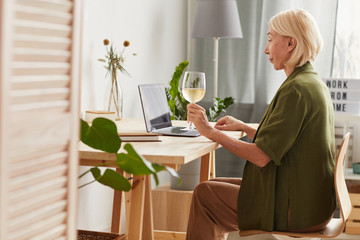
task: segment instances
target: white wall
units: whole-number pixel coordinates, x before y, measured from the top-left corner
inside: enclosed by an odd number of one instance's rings
[[[82,111],[93,109],[103,109],[104,93],[106,85],[104,81],[106,70],[101,62],[97,61],[98,58],[103,58],[106,52],[102,42],[105,37],[112,41],[121,50],[123,40],[130,40],[130,46],[127,52],[136,52],[138,56],[128,56],[124,65],[133,78],[122,76],[121,83],[124,93],[124,117],[141,117],[141,111],[137,88],[138,84],[159,82],[168,83],[175,68],[180,62],[186,59],[186,28],[187,24],[186,15],[186,1],[182,0],[99,0],[84,0],[82,64]]]
[[[138,56],[128,56],[125,63],[126,70],[131,74],[132,78],[121,76],[121,84],[124,96],[124,118],[142,118],[141,107],[138,94],[137,85],[147,83],[168,83],[177,65],[186,58],[187,40],[187,5],[185,0],[83,0],[83,19],[81,73],[81,110],[83,115],[86,110],[104,110],[105,79],[106,70],[97,58],[103,58],[106,52],[102,42],[106,38],[110,40],[121,50],[123,40],[130,40],[129,52],[136,52]],[[112,202],[112,190],[99,184],[93,184],[79,190],[79,221],[78,228],[99,231],[107,231],[110,225]],[[81,171],[87,169],[82,166]]]

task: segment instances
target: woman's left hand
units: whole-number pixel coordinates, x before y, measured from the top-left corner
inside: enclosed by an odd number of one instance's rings
[[[198,132],[202,135],[210,139],[215,141],[215,139],[213,135],[217,130],[212,127],[209,123],[207,118],[205,109],[198,105],[194,103],[191,103],[187,105],[187,120],[188,122],[192,122],[195,126]]]

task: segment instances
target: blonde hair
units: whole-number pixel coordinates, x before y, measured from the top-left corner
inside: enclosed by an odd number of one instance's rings
[[[300,9],[295,9],[281,12],[270,19],[269,24],[268,22],[269,27],[282,36],[291,37],[295,38],[297,43],[295,47],[289,60],[284,65],[292,67],[297,67],[301,66],[310,60],[314,61],[317,56],[322,48],[323,44],[322,37],[318,29],[316,22],[310,14],[304,10]]]

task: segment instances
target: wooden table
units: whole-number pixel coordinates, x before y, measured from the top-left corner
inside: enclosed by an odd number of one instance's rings
[[[180,137],[160,136],[160,142],[133,142],[131,143],[138,153],[142,155],[149,161],[170,166],[177,170],[183,165],[201,157],[200,178],[200,182],[213,178],[215,173],[214,152],[217,148],[222,147],[217,143],[212,141],[202,136],[198,137]],[[157,238],[172,239],[185,239],[185,233],[178,233],[153,230],[152,206],[151,193],[151,176],[133,176],[132,191],[125,193],[126,221],[126,230],[129,240],[147,239],[152,240]],[[98,150],[93,149],[81,143],[79,149],[80,165],[85,166],[95,166],[100,164],[104,161],[116,161],[115,156]],[[121,208],[123,200],[121,191],[115,191],[114,196],[112,221],[111,232],[120,233]],[[146,131],[143,119],[123,119],[117,123],[119,133],[127,131],[137,132]],[[239,131],[227,131],[223,133],[235,138],[243,137],[243,133]],[[178,126],[186,126],[186,121],[173,121],[173,125]],[[122,172],[121,168],[116,170]]]

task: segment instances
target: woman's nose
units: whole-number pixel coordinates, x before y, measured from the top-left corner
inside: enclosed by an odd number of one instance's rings
[[[269,54],[268,47],[266,46],[264,50],[265,55],[266,54]]]

